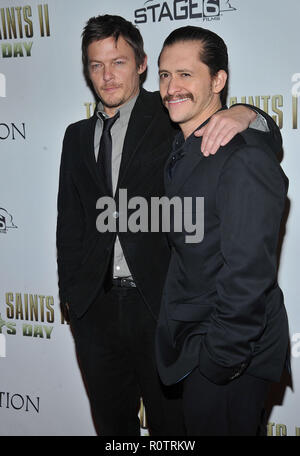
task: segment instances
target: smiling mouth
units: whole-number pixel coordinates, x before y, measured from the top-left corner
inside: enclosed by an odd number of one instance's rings
[[[169,104],[173,104],[171,105],[182,103],[188,100],[190,100],[190,99],[188,96],[187,98],[183,98],[174,100],[168,100],[167,103]]]
[[[181,93],[183,94],[178,94],[174,96],[170,95],[166,95],[163,99],[164,102],[166,107],[177,106],[188,101],[193,101],[194,99],[193,95],[190,93]]]

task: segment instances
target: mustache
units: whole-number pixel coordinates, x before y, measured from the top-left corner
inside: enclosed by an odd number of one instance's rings
[[[120,88],[121,86],[121,84],[105,84],[107,85],[103,85],[101,88],[102,90],[114,88]]]
[[[174,96],[170,95],[166,95],[163,99],[163,102],[175,101],[179,99],[181,99],[188,98],[192,100],[190,101],[194,101],[194,98],[192,94],[190,93],[181,93],[183,94],[178,94]]]

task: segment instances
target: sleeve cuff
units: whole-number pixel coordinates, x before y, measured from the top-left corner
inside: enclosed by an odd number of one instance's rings
[[[199,372],[209,380],[216,384],[220,384],[221,385],[226,384],[238,377],[245,371],[249,363],[245,362],[233,367],[225,367],[218,364],[213,361],[210,356],[204,344],[200,348],[199,363]]]
[[[254,109],[254,110],[257,114],[257,115],[256,119],[252,122],[250,123],[249,128],[257,130],[264,132],[268,132],[270,131],[266,120],[263,116]]]

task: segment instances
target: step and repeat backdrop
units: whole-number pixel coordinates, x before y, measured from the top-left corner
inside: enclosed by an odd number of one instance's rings
[[[94,108],[94,99],[84,79],[81,62],[81,34],[86,21],[92,16],[108,13],[121,15],[136,24],[142,33],[149,60],[148,75],[144,87],[149,90],[158,90],[157,59],[163,40],[173,29],[190,24],[210,28],[224,38],[229,50],[231,77],[228,103],[245,102],[260,107],[272,116],[281,129],[284,144],[282,166],[290,180],[289,201],[280,258],[279,281],[284,293],[289,318],[292,379],[284,377],[280,385],[274,385],[269,403],[268,436],[300,436],[300,318],[298,293],[299,277],[300,188],[299,171],[300,82],[299,29],[300,4],[298,0],[129,0],[47,0],[0,0],[0,435],[50,435],[95,435],[87,397],[76,358],[70,328],[61,316],[58,295],[55,239],[58,178],[62,139],[68,124],[91,115]],[[146,428],[145,414],[141,407],[142,427]]]

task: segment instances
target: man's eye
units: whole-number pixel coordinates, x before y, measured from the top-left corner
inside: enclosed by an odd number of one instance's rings
[[[159,77],[161,78],[159,79],[164,79],[168,77],[168,74],[166,73],[160,73]]]
[[[191,75],[188,73],[181,73],[181,76],[184,77],[188,77]]]
[[[95,63],[90,65],[91,71],[96,71],[100,69],[100,65],[99,63]]]
[[[123,65],[125,62],[122,60],[118,60],[114,62],[116,65]]]

